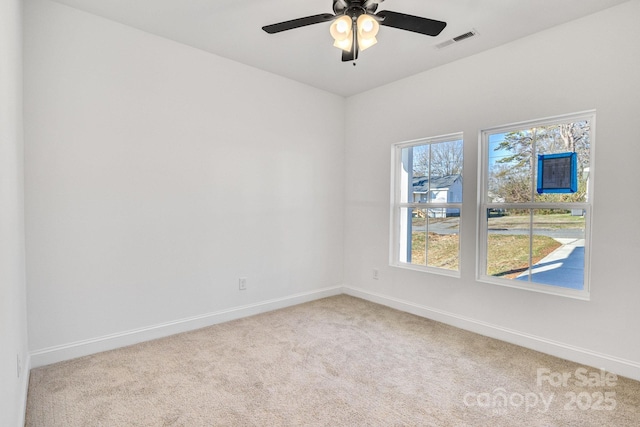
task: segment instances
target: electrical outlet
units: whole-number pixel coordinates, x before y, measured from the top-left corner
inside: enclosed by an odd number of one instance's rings
[[[247,279],[246,277],[242,277],[240,278],[239,279],[239,290],[246,290],[247,288]]]
[[[379,270],[377,269],[373,269],[373,279],[378,280],[379,278]]]
[[[17,365],[17,376],[19,379],[22,371],[22,369],[20,355],[18,354],[16,355]]]

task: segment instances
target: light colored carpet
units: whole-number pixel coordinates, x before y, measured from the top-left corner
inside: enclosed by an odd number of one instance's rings
[[[640,382],[620,377],[601,382],[601,372],[569,362],[352,297],[340,295],[133,346],[34,369],[31,373],[26,420],[28,426],[413,426],[640,426]],[[590,385],[579,386],[583,374],[592,380]],[[566,384],[552,382],[568,375]]]

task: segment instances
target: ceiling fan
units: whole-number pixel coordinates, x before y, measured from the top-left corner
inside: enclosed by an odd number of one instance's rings
[[[387,10],[376,13],[378,5],[385,0],[333,0],[333,8],[334,14],[324,13],[291,20],[269,25],[262,27],[265,32],[272,34],[301,27],[324,22],[333,21],[329,30],[334,40],[334,46],[342,49],[342,61],[356,61],[359,51],[366,49],[376,43],[376,36],[380,25],[386,26],[436,37],[447,26],[446,22],[439,21]]]

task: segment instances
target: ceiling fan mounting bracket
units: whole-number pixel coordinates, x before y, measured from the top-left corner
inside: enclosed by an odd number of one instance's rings
[[[377,9],[378,5],[378,1],[364,0],[334,0],[333,5],[333,10],[336,15],[346,15],[352,17],[352,19],[357,19],[357,17],[365,13],[373,15]]]

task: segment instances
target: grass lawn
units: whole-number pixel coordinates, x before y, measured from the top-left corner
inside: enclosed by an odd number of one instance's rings
[[[550,229],[567,229],[584,228],[585,218],[582,216],[574,216],[570,214],[547,214],[545,215],[534,215],[533,220],[534,227]],[[495,228],[518,229],[529,228],[530,218],[528,215],[506,215],[504,216],[495,216],[488,219],[489,228]]]
[[[489,238],[488,265],[488,275],[513,278],[526,271],[529,265],[529,238],[525,235],[513,235],[491,234]],[[428,266],[454,270],[458,269],[459,238],[457,234],[446,234],[429,233]],[[532,264],[536,263],[561,245],[558,241],[546,236],[535,235],[533,239],[533,255]],[[425,248],[425,233],[414,233],[412,239],[412,264],[421,265],[426,265]]]
[[[445,234],[429,233],[429,266],[454,270],[458,269],[459,238],[457,234]],[[412,264],[421,265],[426,265],[425,250],[425,233],[414,233],[412,237]]]
[[[490,275],[510,278],[514,278],[527,270],[529,266],[529,236],[525,235],[509,235],[491,234],[489,237],[487,267],[487,273]],[[550,237],[538,235],[534,235],[532,249],[532,265],[536,263],[561,246],[561,243]]]
[[[529,266],[529,236],[516,234],[489,234],[488,251],[488,275],[510,278],[514,278],[526,271]],[[425,234],[421,232],[414,232],[412,238],[412,264],[455,270],[459,268],[459,234],[441,234],[429,232],[429,247],[425,249]],[[555,214],[534,215],[533,222],[534,228],[555,229],[582,229],[585,225],[585,218],[581,216],[574,216],[569,213]],[[530,217],[526,215],[507,215],[488,218],[489,229],[520,230],[530,228]],[[536,263],[562,245],[551,237],[534,234],[532,246],[532,264]],[[414,217],[411,224],[416,228],[425,226],[426,221],[425,217]],[[430,218],[429,223],[446,222],[448,219]],[[459,223],[455,222],[452,227],[458,227]]]

